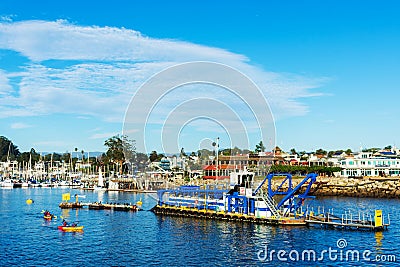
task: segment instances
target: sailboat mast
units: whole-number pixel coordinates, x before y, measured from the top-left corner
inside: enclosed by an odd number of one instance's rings
[[[10,156],[11,142],[10,140],[9,145],[7,156],[7,162],[9,162],[10,158],[9,160]]]

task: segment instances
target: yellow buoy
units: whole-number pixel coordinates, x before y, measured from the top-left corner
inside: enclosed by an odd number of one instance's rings
[[[142,205],[143,204],[141,198],[140,199],[136,204],[138,205]]]
[[[382,222],[382,210],[375,210],[375,227],[382,227],[383,223]]]
[[[26,202],[26,204],[30,205],[31,204],[34,202],[32,199],[27,199]]]

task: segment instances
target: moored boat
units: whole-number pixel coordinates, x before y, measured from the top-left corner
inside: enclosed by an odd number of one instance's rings
[[[22,181],[19,180],[19,181],[14,182],[13,187],[14,188],[22,188]]]
[[[72,186],[72,184],[68,181],[64,180],[59,183],[59,187],[64,188],[68,188]]]
[[[99,170],[98,183],[92,188],[96,191],[103,191],[108,189],[104,186],[104,181],[102,173],[102,169],[100,166]]]
[[[14,182],[10,179],[6,179],[0,183],[0,187],[9,188],[13,188],[14,186]]]

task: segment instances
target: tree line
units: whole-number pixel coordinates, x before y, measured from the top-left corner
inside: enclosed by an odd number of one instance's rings
[[[331,176],[336,172],[341,172],[341,167],[318,166],[302,166],[280,165],[272,165],[270,169],[270,172],[277,173],[289,173],[295,175],[305,175],[308,173],[316,173],[320,175],[324,175]]]
[[[86,160],[96,166],[108,166],[108,169],[121,172],[126,172],[133,169],[144,170],[149,162],[160,161],[165,155],[153,150],[148,156],[144,153],[136,152],[135,140],[130,140],[126,135],[116,135],[105,140],[104,145],[107,149],[105,153],[98,157],[92,157],[85,159],[83,149],[81,159]],[[62,154],[58,153],[47,154],[43,156],[36,152],[34,148],[27,152],[20,152],[17,146],[10,140],[4,136],[0,136],[0,161],[15,160],[19,162],[30,162],[33,164],[40,160],[47,161],[71,162],[74,167],[79,158],[79,153],[77,148],[75,148],[75,156],[71,153],[67,152]],[[316,172],[322,174],[331,175],[335,172],[340,171],[340,167],[314,166],[301,166],[279,165],[274,165],[270,168],[272,172],[284,172],[304,174],[308,172]],[[244,154],[257,152],[261,152],[266,149],[261,140],[256,146],[254,151],[243,149],[237,147],[222,149],[218,149],[218,154],[229,155]],[[193,157],[197,156],[201,159],[207,159],[211,156],[215,156],[216,152],[205,149],[198,150],[197,152],[185,153],[183,147],[180,152],[180,157]],[[331,156],[337,152],[343,152],[347,154],[352,154],[351,149],[344,150],[328,151],[321,149],[316,149],[315,154]],[[293,147],[289,154],[296,154],[302,156],[306,154],[305,150],[299,153]],[[371,148],[369,149],[364,149],[365,152],[376,152],[380,148]],[[387,146],[383,149],[391,149],[391,146]]]

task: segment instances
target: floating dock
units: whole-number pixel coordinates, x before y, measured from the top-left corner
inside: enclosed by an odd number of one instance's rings
[[[111,203],[91,202],[93,203],[87,202],[79,202],[79,197],[85,197],[76,194],[75,197],[75,202],[68,202],[70,199],[70,193],[66,193],[62,195],[62,200],[66,202],[60,202],[59,207],[62,209],[74,209],[87,208],[97,210],[106,210],[127,211],[132,211],[134,212],[140,210],[136,205],[129,203]]]
[[[355,215],[349,212],[346,212],[340,216],[335,215],[329,212],[323,214],[315,215],[311,212],[307,214],[305,218],[305,222],[310,226],[314,226],[326,228],[344,229],[355,230],[369,230],[376,231],[387,230],[388,226],[390,226],[390,218],[388,214],[385,220],[381,210],[375,210],[374,216],[366,214],[359,213]]]
[[[59,207],[62,209],[76,209],[83,208],[84,206],[84,204],[80,202],[63,202],[59,204]]]
[[[92,203],[74,202],[68,203],[70,202],[63,202],[58,205],[62,209],[74,209],[85,208],[97,210],[106,210],[127,211],[132,211],[134,212],[139,210],[139,208],[135,205],[124,203],[123,204],[117,203],[100,203],[96,202]]]

